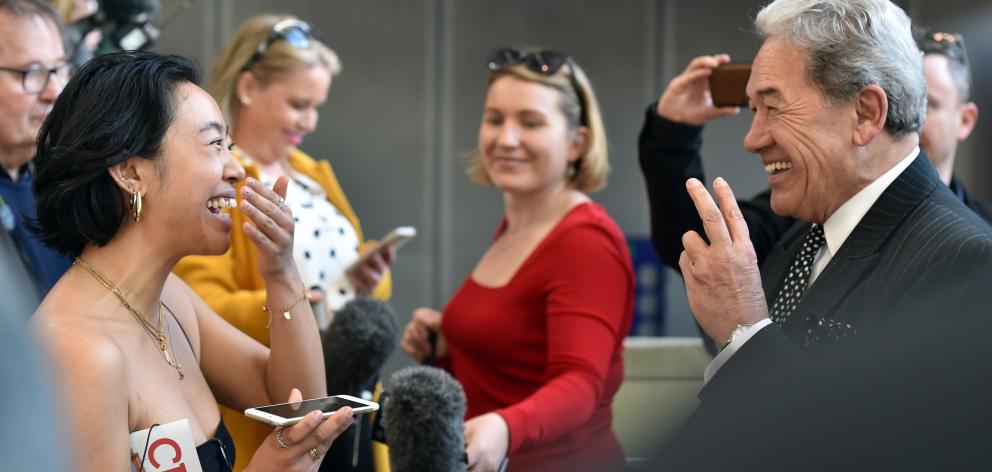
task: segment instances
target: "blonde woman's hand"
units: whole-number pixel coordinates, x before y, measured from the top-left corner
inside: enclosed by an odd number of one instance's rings
[[[432,356],[436,358],[446,355],[446,345],[441,334],[441,313],[436,310],[428,308],[417,308],[413,313],[410,321],[404,330],[400,345],[405,352],[419,362],[423,362]],[[434,343],[430,342],[433,336]]]
[[[243,230],[250,241],[259,249],[259,271],[264,279],[285,274],[287,270],[295,270],[295,263],[293,257],[293,243],[295,224],[291,210],[285,203],[285,197],[288,185],[288,178],[282,175],[276,181],[272,188],[267,188],[254,178],[248,178],[241,190],[241,199],[240,208],[251,221],[244,223]]]
[[[350,407],[343,407],[324,420],[320,411],[311,411],[299,422],[291,426],[274,430],[256,451],[245,471],[266,471],[275,470],[293,472],[317,471],[324,456],[333,442],[337,438],[353,423],[353,413]],[[293,388],[289,398],[290,403],[303,400],[299,390]]]
[[[360,258],[358,263],[348,268],[346,275],[358,292],[367,294],[372,292],[396,258],[396,252],[395,248],[388,246],[377,246],[369,249],[369,253],[365,254]]]
[[[507,454],[509,437],[508,426],[502,416],[497,413],[488,413],[473,418],[465,422],[465,435],[466,451],[468,458],[468,470],[474,472],[494,472],[498,470],[501,463]]]

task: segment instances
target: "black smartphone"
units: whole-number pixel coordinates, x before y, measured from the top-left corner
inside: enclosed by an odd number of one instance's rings
[[[729,63],[721,65],[714,69],[710,79],[710,88],[713,104],[719,107],[748,107],[746,88],[751,72],[751,63]]]

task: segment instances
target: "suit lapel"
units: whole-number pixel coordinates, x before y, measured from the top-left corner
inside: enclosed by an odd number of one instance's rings
[[[880,249],[911,212],[925,198],[941,183],[922,150],[913,162],[879,197],[848,237],[817,279],[804,295],[791,320],[811,316],[819,320],[831,312],[838,303],[846,297],[847,293],[861,281],[865,275],[875,264],[879,256]]]

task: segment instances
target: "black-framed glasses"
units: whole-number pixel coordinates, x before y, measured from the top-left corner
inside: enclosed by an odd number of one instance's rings
[[[259,44],[256,50],[242,69],[247,70],[262,57],[275,41],[281,40],[286,42],[298,49],[303,50],[309,49],[314,38],[310,25],[303,21],[295,19],[285,19],[275,24],[266,40]]]
[[[46,88],[52,75],[55,75],[60,84],[65,84],[68,79],[71,65],[67,63],[63,63],[50,68],[39,65],[33,65],[27,68],[20,68],[0,66],[0,71],[5,71],[21,75],[23,91],[29,94],[39,94]]]
[[[487,62],[487,68],[492,72],[499,72],[519,64],[524,64],[527,69],[534,73],[546,76],[552,76],[561,70],[566,64],[570,65],[567,76],[579,102],[580,110],[580,121],[583,126],[587,125],[585,99],[574,73],[574,65],[570,57],[566,54],[551,50],[524,50],[513,48],[502,48],[493,52]]]

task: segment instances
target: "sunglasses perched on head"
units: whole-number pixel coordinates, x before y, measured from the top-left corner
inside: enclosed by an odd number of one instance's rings
[[[925,31],[922,35],[917,37],[918,45],[923,52],[927,54],[937,53],[966,64],[967,58],[963,36],[959,34],[939,31]]]
[[[286,42],[298,49],[304,50],[310,48],[313,37],[310,25],[300,20],[294,19],[285,19],[275,24],[269,36],[261,43],[243,68],[243,70],[247,70],[262,57],[274,42],[281,40]]]
[[[557,73],[567,64],[571,64],[571,58],[565,54],[550,50],[524,50],[512,48],[502,48],[493,52],[487,62],[487,68],[492,72],[499,72],[522,63],[530,72],[545,76],[551,76]],[[585,98],[575,77],[573,67],[569,67],[567,76],[579,102],[580,110],[580,120],[583,127],[587,124],[585,115],[586,109]]]
[[[953,44],[956,43],[960,43],[964,40],[961,35],[956,33],[952,33],[936,31],[928,33],[927,37],[932,40],[941,43]]]
[[[570,60],[569,56],[554,51],[546,50],[526,51],[510,48],[505,48],[492,52],[487,65],[489,70],[494,72],[504,70],[509,67],[523,63],[532,72],[548,76],[555,74]]]

